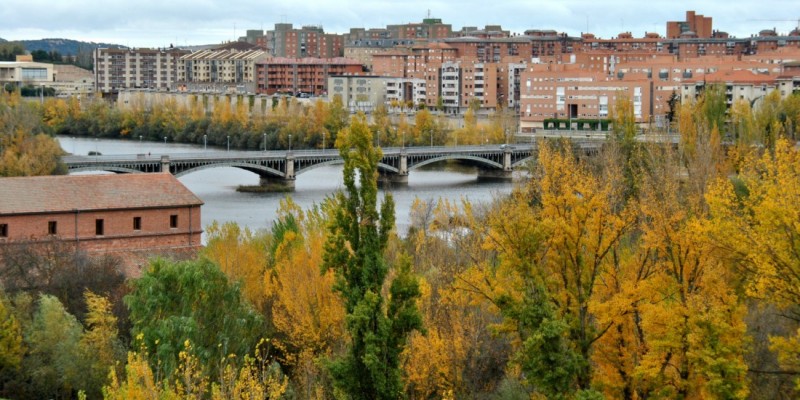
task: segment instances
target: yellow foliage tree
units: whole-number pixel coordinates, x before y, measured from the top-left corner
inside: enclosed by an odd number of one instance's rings
[[[233,281],[238,281],[242,283],[242,293],[247,300],[263,313],[266,306],[262,280],[268,264],[268,236],[263,233],[254,233],[248,228],[241,229],[236,223],[230,222],[220,225],[216,220],[206,228],[207,243],[201,254],[220,266],[222,271]]]
[[[341,299],[333,291],[335,276],[331,269],[321,273],[323,249],[327,235],[327,206],[317,207],[304,211],[289,199],[281,203],[277,224],[288,228],[276,240],[274,264],[264,276],[264,291],[271,304],[272,322],[277,332],[274,345],[282,351],[282,361],[293,369],[293,378],[305,398],[313,398],[324,390],[324,369],[321,363],[322,359],[342,350],[345,343],[345,310]]]
[[[715,181],[707,195],[712,217],[709,228],[715,243],[728,255],[728,259],[736,263],[746,275],[746,291],[751,297],[772,303],[791,314],[800,303],[800,258],[798,247],[800,235],[800,211],[797,206],[800,198],[800,152],[787,140],[780,138],[776,142],[774,152],[765,152],[760,158],[752,157],[744,163],[740,175],[732,180],[719,178]],[[792,368],[800,363],[794,343],[798,341],[797,337],[783,338],[772,338],[774,350],[778,352],[779,359],[784,367]]]

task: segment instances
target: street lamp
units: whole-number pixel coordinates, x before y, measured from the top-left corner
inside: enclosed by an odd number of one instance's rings
[[[167,143],[167,138],[165,135],[164,140],[165,146]]]
[[[228,135],[227,138],[227,151],[230,151],[230,135]]]
[[[267,150],[267,145],[266,136],[267,136],[265,132],[263,135],[264,151],[265,153]]]
[[[45,86],[43,82],[41,85],[40,98],[40,102],[43,106],[43,95]]]
[[[431,130],[430,133],[430,147],[433,147],[433,130]]]
[[[140,143],[140,150],[142,146],[142,135],[139,135]]]
[[[207,136],[205,133],[203,137],[204,141],[204,151],[208,150],[207,149]]]
[[[289,145],[288,150],[291,151],[292,143],[292,136],[290,133],[288,136],[289,141]]]
[[[325,140],[326,138],[325,131],[322,131],[322,139],[323,143],[322,150],[324,151],[326,148],[326,144]]]

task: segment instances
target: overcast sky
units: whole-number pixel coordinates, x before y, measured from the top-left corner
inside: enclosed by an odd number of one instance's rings
[[[520,33],[527,29],[553,29],[576,36],[587,31],[607,39],[628,30],[637,38],[652,30],[664,36],[666,21],[683,20],[687,9],[713,18],[713,28],[743,38],[766,28],[777,28],[780,33],[787,33],[797,25],[800,12],[798,0],[705,0],[701,1],[655,0],[634,1],[608,0],[446,0],[431,1],[411,0],[164,0],[0,0],[0,37],[8,40],[62,38],[119,44],[137,47],[155,47],[220,43],[243,35],[246,29],[272,29],[275,22],[289,22],[298,27],[302,25],[322,25],[326,32],[345,33],[352,27],[377,28],[387,25],[421,21],[430,12],[431,17],[440,18],[457,30],[464,26],[482,26],[499,23],[505,29]]]

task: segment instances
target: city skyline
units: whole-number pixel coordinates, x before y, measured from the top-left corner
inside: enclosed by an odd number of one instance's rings
[[[351,1],[307,0],[303,2],[268,3],[246,0],[232,4],[216,0],[158,2],[150,0],[139,1],[135,6],[118,1],[76,0],[53,3],[45,0],[6,0],[0,15],[5,24],[0,33],[0,37],[7,40],[62,38],[119,44],[134,47],[160,47],[211,44],[235,40],[249,29],[272,29],[277,22],[293,23],[297,27],[308,25],[321,25],[328,33],[346,33],[351,28],[382,28],[387,25],[420,22],[429,15],[458,30],[465,26],[499,25],[516,34],[528,29],[552,29],[575,36],[588,31],[602,38],[611,38],[622,32],[630,32],[638,38],[651,31],[665,36],[666,22],[683,20],[687,9],[713,18],[713,27],[737,37],[746,37],[763,29],[777,29],[778,33],[786,33],[797,26],[800,15],[785,15],[794,2],[779,0],[765,1],[754,7],[752,2],[741,0],[707,1],[699,5],[693,2],[656,0],[631,4],[627,2],[594,2],[579,0],[552,2],[514,0],[495,3],[474,0],[452,1]]]

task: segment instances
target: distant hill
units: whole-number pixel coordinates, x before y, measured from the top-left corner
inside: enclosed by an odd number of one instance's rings
[[[125,48],[125,46],[114,44],[104,43],[86,42],[68,39],[54,38],[48,38],[37,40],[23,40],[17,41],[24,46],[27,51],[32,52],[38,50],[42,50],[46,52],[56,51],[62,55],[77,55],[80,53],[89,53],[96,48],[100,47],[119,48]]]

